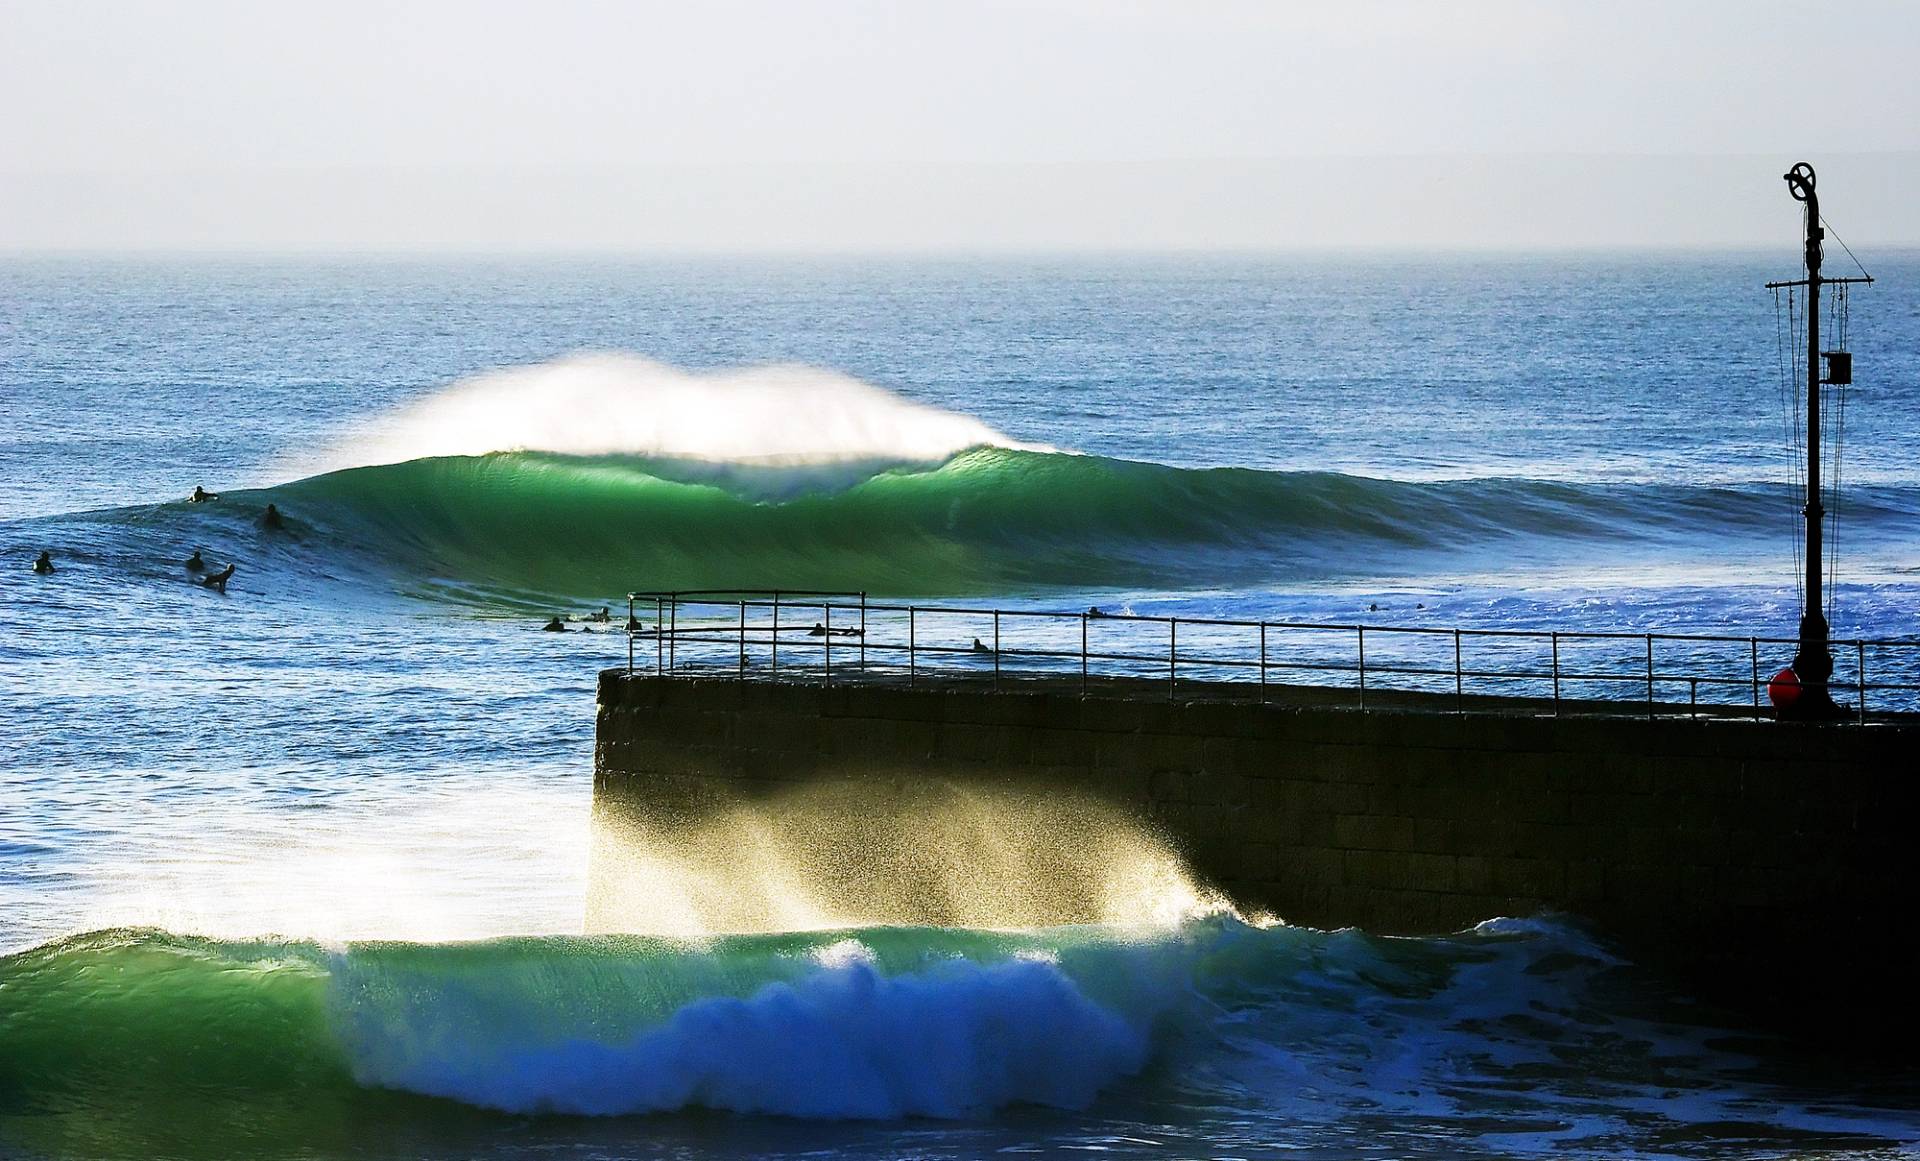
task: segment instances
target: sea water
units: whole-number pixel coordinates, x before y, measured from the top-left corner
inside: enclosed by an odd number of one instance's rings
[[[787,260],[8,259],[0,284],[0,1154],[36,1156],[953,1156],[1069,1150],[1190,1156],[1894,1155],[1920,1140],[1913,1078],[1896,1063],[1831,1060],[1728,1026],[1566,919],[1513,915],[1429,940],[1310,930],[1229,909],[1148,831],[1120,816],[1084,826],[1079,859],[1033,871],[1014,815],[975,803],[937,842],[973,892],[967,927],[892,928],[784,873],[764,819],[700,838],[741,857],[697,881],[702,898],[757,900],[755,909],[695,914],[688,867],[654,875],[621,934],[588,934],[593,677],[627,653],[618,625],[538,631],[644,588],[834,588],[920,601],[1343,623],[1790,636],[1797,618],[1792,317],[1759,284],[1795,274],[1782,255],[1327,256],[1259,259]],[[1878,284],[1853,296],[1832,612],[1836,636],[1913,639],[1920,582],[1920,255],[1870,255]],[[1042,885],[1099,897],[1100,924],[1047,928],[1014,903]],[[185,558],[239,566],[224,596],[193,583]]]

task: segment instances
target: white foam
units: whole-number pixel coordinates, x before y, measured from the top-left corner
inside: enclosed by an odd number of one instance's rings
[[[864,460],[939,461],[968,448],[985,445],[1051,450],[1020,443],[975,418],[912,401],[875,385],[830,370],[788,365],[694,373],[624,353],[588,353],[540,364],[502,369],[458,381],[432,396],[370,421],[313,460],[281,465],[293,475],[427,458],[525,450],[577,455],[623,454],[727,462],[795,464]]]

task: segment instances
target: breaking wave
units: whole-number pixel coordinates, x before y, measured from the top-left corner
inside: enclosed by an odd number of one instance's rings
[[[448,944],[209,940],[148,929],[102,930],[0,959],[0,1142],[66,1156],[460,1153],[460,1142],[510,1113],[529,1149],[540,1140],[540,1117],[722,1110],[824,1122],[973,1117],[1018,1104],[1082,1110],[1101,1100],[1178,1107],[1253,1106],[1268,1123],[1311,1139],[1372,1115],[1414,1116],[1442,1131],[1451,1118],[1496,1116],[1504,1139],[1546,1152],[1609,1148],[1661,1124],[1715,1123],[1719,1132],[1767,1140],[1790,1128],[1854,1141],[1915,1139],[1920,1128],[1905,1112],[1775,1101],[1743,1055],[1714,1047],[1722,1033],[1638,1015],[1619,962],[1576,929],[1545,921],[1499,921],[1456,936],[1408,940],[1245,924],[1223,913],[1148,934],[1093,927],[994,932],[936,928],[881,928],[682,941],[630,936],[547,936]]]
[[[786,467],[524,452],[420,460],[332,473],[270,490],[281,507],[325,525],[353,548],[418,578],[592,597],[634,589],[765,588],[859,590],[917,595],[1053,586],[1199,585],[1290,580],[1421,568],[1439,555],[1549,559],[1575,545],[1718,534],[1775,537],[1787,497],[1774,491],[1676,486],[1592,486],[1505,479],[1412,483],[1327,473],[1181,468],[1081,455],[980,446],[934,464],[846,464]]]

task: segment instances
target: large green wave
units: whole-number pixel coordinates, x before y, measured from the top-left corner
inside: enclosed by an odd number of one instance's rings
[[[635,589],[764,588],[858,590],[901,595],[950,594],[1057,586],[1209,585],[1309,578],[1417,567],[1423,553],[1472,552],[1689,530],[1774,527],[1774,496],[1724,489],[1631,489],[1513,480],[1398,482],[1331,473],[1182,468],[1089,456],[980,447],[935,465],[865,464],[789,468],[621,457],[573,457],[527,452],[429,459],[339,471],[281,486],[267,494],[287,512],[323,525],[349,553],[368,555],[415,578],[507,590],[603,597]]]

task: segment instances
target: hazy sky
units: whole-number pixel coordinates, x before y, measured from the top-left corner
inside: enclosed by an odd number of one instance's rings
[[[674,3],[116,3],[0,0],[0,248],[797,249],[1672,243],[1732,244],[1775,240],[1784,167],[1803,156],[1820,166],[1835,224],[1860,241],[1920,241],[1920,5],[1912,0],[1632,2],[1130,2],[1126,1]],[[1818,76],[1812,95],[1789,77]]]

